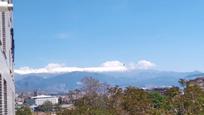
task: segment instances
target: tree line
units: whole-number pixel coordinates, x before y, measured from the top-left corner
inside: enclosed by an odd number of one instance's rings
[[[57,115],[204,115],[204,92],[202,88],[197,85],[191,85],[184,81],[186,80],[180,80],[179,82],[183,88],[175,87],[167,88],[164,92],[160,92],[152,90],[146,90],[134,87],[121,88],[117,86],[111,87],[94,79],[90,77],[82,80],[83,87],[81,91],[76,92],[85,94],[80,98],[73,100],[74,108],[70,109],[61,110]]]
[[[83,87],[79,90],[73,91],[68,94],[74,106],[72,109],[58,109],[57,115],[204,115],[204,92],[202,88],[197,85],[191,85],[184,81],[186,80],[180,80],[179,82],[182,87],[176,87],[166,88],[163,92],[158,91],[141,89],[141,88],[132,87],[122,88],[118,86],[113,87],[92,78],[93,77],[88,77],[81,80]]]

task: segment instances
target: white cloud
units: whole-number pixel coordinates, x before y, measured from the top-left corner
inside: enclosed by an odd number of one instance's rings
[[[145,60],[141,60],[136,63],[137,64],[133,63],[129,64],[130,65],[130,69],[136,69],[145,70],[154,68],[154,67],[157,65],[149,61]]]
[[[108,61],[104,63],[101,65],[104,67],[123,67],[124,65],[122,62],[118,61]]]
[[[142,60],[135,64],[130,64],[126,66],[125,65],[125,64],[119,61],[108,61],[104,63],[97,67],[83,67],[85,68],[79,67],[71,67],[65,66],[62,64],[56,64],[52,63],[47,65],[47,66],[40,68],[20,67],[22,68],[15,69],[15,73],[19,74],[23,74],[40,73],[60,73],[77,72],[123,72],[134,69],[149,69],[156,66],[155,65],[155,64],[151,62],[144,60]]]

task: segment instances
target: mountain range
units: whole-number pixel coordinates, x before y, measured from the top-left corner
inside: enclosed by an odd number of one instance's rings
[[[200,72],[194,71],[196,72],[172,72],[164,71],[148,70],[144,70],[142,71],[138,71],[116,72],[101,72],[97,73],[93,72],[74,72],[66,73],[38,74],[24,74],[26,75],[17,74],[15,75],[16,87],[16,91],[19,92],[33,91],[36,90],[50,92],[67,92],[74,89],[82,87],[81,86],[81,82],[79,81],[85,77],[93,77],[93,78],[106,83],[113,86],[117,85],[121,87],[126,87],[131,86],[143,88],[165,87],[174,86],[179,86],[178,80],[181,79],[193,79],[197,77],[204,76],[204,74]]]

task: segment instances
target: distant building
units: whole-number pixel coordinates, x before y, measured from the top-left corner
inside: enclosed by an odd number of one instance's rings
[[[39,95],[31,98],[34,99],[35,104],[38,106],[43,104],[47,101],[51,102],[53,104],[58,104],[58,97],[45,95]]]
[[[15,92],[14,77],[14,73],[13,69],[14,65],[14,45],[13,26],[13,13],[12,8],[13,10],[12,0],[0,0],[0,115],[15,115]]]

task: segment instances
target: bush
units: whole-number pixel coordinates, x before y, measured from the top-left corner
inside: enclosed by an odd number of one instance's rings
[[[19,109],[17,109],[16,114],[17,115],[32,115],[31,109],[27,107],[22,107]]]

